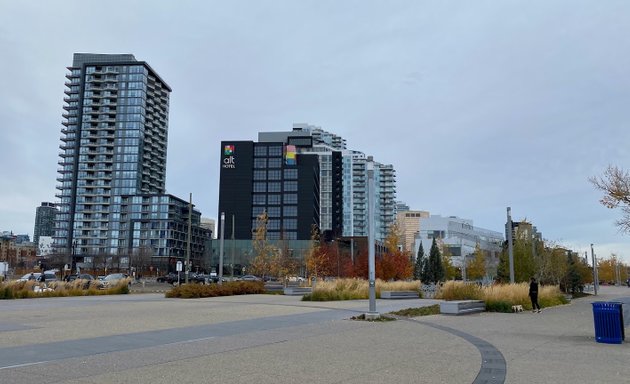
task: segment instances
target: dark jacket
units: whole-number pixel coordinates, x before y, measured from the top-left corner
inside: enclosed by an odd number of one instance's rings
[[[529,292],[529,296],[537,296],[538,294],[538,283],[534,281],[530,283]]]

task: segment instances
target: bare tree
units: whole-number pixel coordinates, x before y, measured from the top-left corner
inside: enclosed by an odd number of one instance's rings
[[[596,176],[589,178],[589,181],[598,189],[604,192],[604,197],[599,201],[605,206],[612,209],[620,207],[623,214],[622,218],[616,221],[616,224],[622,232],[630,233],[630,172],[615,166],[609,165],[602,176]]]
[[[152,247],[142,246],[133,252],[130,258],[130,266],[136,268],[138,276],[141,277],[151,264],[151,261],[154,253]]]
[[[92,265],[94,270],[97,275],[102,271],[103,275],[107,275],[108,263],[110,255],[106,253],[98,253],[94,255],[92,259],[93,261]]]
[[[253,247],[255,256],[249,266],[251,273],[262,276],[263,278],[269,274],[271,269],[271,263],[273,258],[277,253],[277,248],[268,243],[267,236],[267,230],[268,216],[266,212],[262,212],[256,219],[256,227],[253,236]]]

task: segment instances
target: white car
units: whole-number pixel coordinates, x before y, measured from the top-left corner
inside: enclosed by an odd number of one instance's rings
[[[37,272],[39,273],[27,273],[17,280],[20,281],[27,281],[32,280],[38,282],[41,280],[41,273]],[[57,281],[58,280],[55,274],[51,271],[44,271],[45,282]]]
[[[106,288],[117,285],[120,282],[129,277],[125,274],[121,273],[113,273],[115,274],[110,274],[104,277],[101,281],[101,288]]]
[[[252,275],[242,275],[239,280],[244,281],[261,281],[263,280],[259,277]]]

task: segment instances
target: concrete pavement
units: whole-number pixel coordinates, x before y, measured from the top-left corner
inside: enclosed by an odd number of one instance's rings
[[[545,309],[542,314],[523,313],[515,314],[484,313],[457,317],[438,315],[400,321],[373,323],[347,320],[352,316],[367,311],[368,301],[332,302],[301,302],[297,297],[254,295],[192,300],[166,299],[157,294],[0,301],[0,383],[192,383],[215,382],[242,383],[291,383],[305,381],[315,383],[477,383],[485,382],[506,383],[624,383],[630,381],[630,348],[628,344],[612,345],[595,343],[591,302],[630,296],[629,288],[602,287],[600,297],[574,300],[570,305]],[[381,312],[433,304],[433,300],[378,300],[377,310]],[[503,358],[503,377],[500,370],[501,362]]]

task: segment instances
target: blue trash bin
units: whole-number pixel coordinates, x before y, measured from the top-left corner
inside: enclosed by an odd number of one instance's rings
[[[596,342],[614,344],[621,344],[625,338],[624,323],[623,318],[622,303],[618,302],[592,302],[593,310],[595,333]]]

